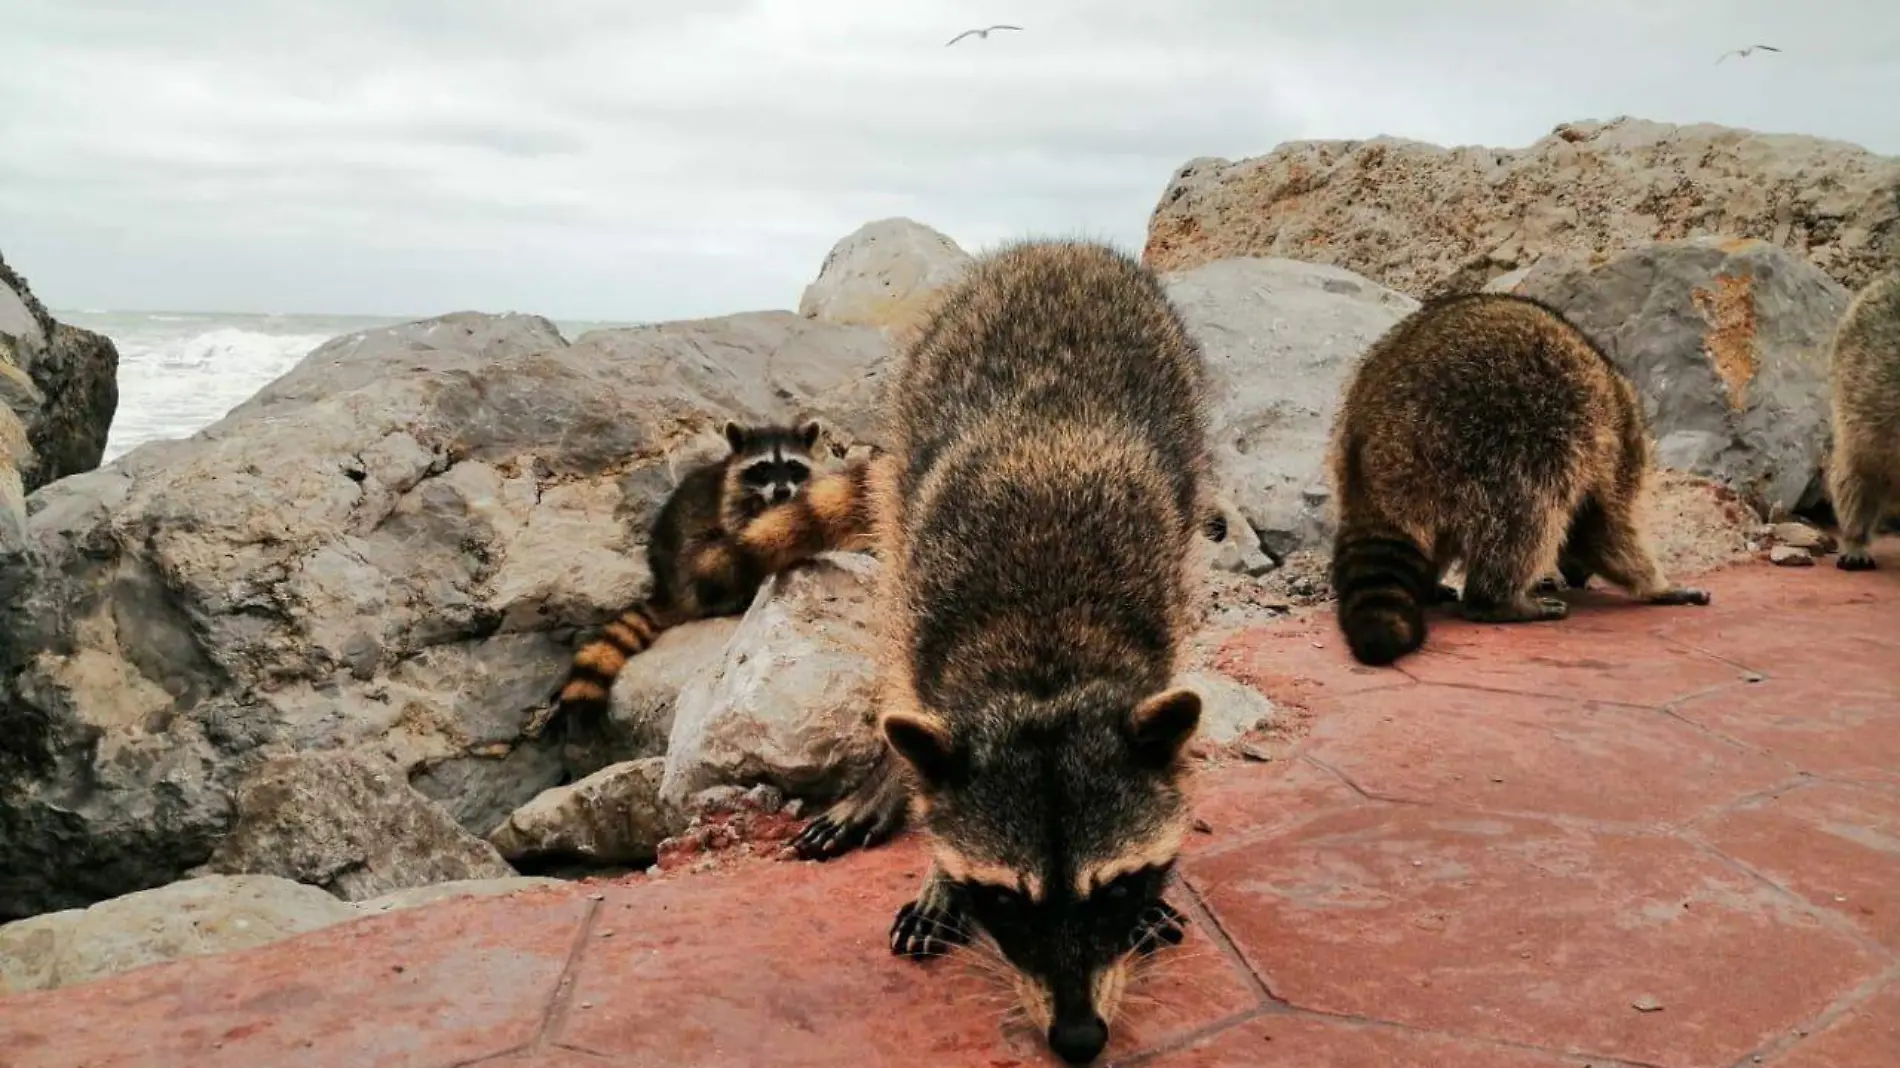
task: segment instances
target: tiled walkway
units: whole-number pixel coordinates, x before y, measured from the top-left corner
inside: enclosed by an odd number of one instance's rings
[[[1593,594],[1562,624],[1483,628],[1445,619],[1403,671],[1354,669],[1325,618],[1248,633],[1225,650],[1230,672],[1313,713],[1311,736],[1279,760],[1233,763],[1204,776],[1199,810],[1212,832],[1195,838],[1180,899],[1195,921],[1185,947],[1162,954],[1115,1027],[1112,1064],[1286,1068],[1893,1068],[1900,1063],[1900,554],[1889,540],[1876,574],[1747,565],[1700,579],[1716,594],[1711,608],[1642,608]],[[725,873],[547,890],[397,913],[244,953],[160,966],[87,986],[0,1000],[0,1064],[10,1068],[144,1066],[597,1068],[601,1066],[1025,1066],[1049,1064],[1035,1037],[1003,1024],[1010,998],[978,966],[954,959],[920,967],[886,955],[886,923],[916,885],[922,852],[911,840],[824,866],[758,861]]]

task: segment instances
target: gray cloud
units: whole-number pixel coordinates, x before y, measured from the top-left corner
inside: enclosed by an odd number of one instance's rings
[[[896,4],[866,0],[698,0],[690,5],[627,0],[304,0],[242,5],[219,0],[12,0],[0,95],[0,244],[55,305],[424,314],[460,307],[531,310],[571,318],[668,318],[792,304],[833,240],[871,217],[911,214],[973,247],[1029,232],[1088,233],[1135,246],[1168,175],[1189,157],[1258,155],[1284,140],[1389,134],[1445,143],[1526,144],[1562,121],[1627,114],[1831,136],[1900,154],[1900,19],[1886,2],[1837,1],[1820,12],[1771,0],[1738,0],[1713,19],[1690,5],[1612,0],[1584,6],[1486,2],[1263,5],[1254,0]],[[942,47],[958,29],[1002,20],[1027,31]],[[1785,50],[1714,65],[1720,51],[1760,40]]]

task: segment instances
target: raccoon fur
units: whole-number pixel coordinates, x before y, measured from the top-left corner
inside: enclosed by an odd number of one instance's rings
[[[1080,1065],[1100,1055],[1135,957],[1181,938],[1183,918],[1162,900],[1190,820],[1182,752],[1199,725],[1200,697],[1172,683],[1193,613],[1192,545],[1210,513],[1204,359],[1154,276],[1128,256],[1094,242],[1020,243],[983,257],[950,292],[907,349],[893,380],[887,455],[872,488],[887,662],[879,727],[895,760],[812,833],[821,838],[913,795],[913,815],[929,834],[933,860],[918,897],[898,911],[889,935],[893,953],[931,956],[981,934],[1013,966],[1024,1005],[1058,1055]]]
[[[1472,620],[1498,622],[1557,620],[1568,614],[1565,601],[1535,594],[1539,579],[1555,567],[1573,588],[1598,574],[1652,604],[1708,604],[1708,593],[1668,582],[1639,530],[1652,451],[1638,395],[1601,349],[1556,310],[1526,297],[1470,292],[1428,303],[1398,323],[1370,347],[1346,384],[1331,443],[1330,470],[1338,513],[1331,575],[1340,627],[1356,660],[1382,666],[1420,647],[1426,635],[1425,606],[1454,597],[1439,581],[1455,561],[1465,565],[1462,613]]]
[[[1829,464],[1830,495],[1842,535],[1842,548],[1835,564],[1845,570],[1872,570],[1876,565],[1869,547],[1884,517],[1900,512],[1900,270],[1878,277],[1855,295],[1834,337],[1831,370],[1833,446]]]
[[[690,471],[667,498],[653,523],[646,549],[653,589],[647,598],[605,625],[600,636],[576,650],[570,672],[556,699],[562,714],[593,714],[605,709],[615,679],[629,659],[651,646],[661,632],[687,621],[743,613],[766,578],[826,550],[852,547],[869,536],[869,515],[865,487],[866,465],[855,463],[842,472],[813,478],[814,447],[823,428],[812,420],[797,426],[745,426],[730,421],[723,427],[729,453]]]

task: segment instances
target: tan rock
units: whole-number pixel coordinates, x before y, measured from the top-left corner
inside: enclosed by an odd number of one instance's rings
[[[508,860],[551,857],[643,866],[654,862],[660,842],[684,826],[676,810],[660,803],[659,790],[666,761],[657,757],[611,765],[573,784],[550,789],[519,809],[489,835],[489,840]]]
[[[456,898],[503,895],[538,886],[561,885],[558,880],[528,877],[459,881],[402,891],[352,905],[318,888],[274,875],[207,875],[114,898],[86,908],[47,913],[0,927],[0,995],[68,986],[162,962],[247,949],[339,923]]]
[[[839,241],[826,257],[816,280],[805,289],[798,308],[801,315],[837,324],[879,327],[894,334],[920,321],[934,305],[936,294],[963,274],[972,258],[947,236],[927,226],[905,218],[889,218],[868,223]]]
[[[0,993],[53,989],[163,961],[249,948],[361,916],[358,910],[321,889],[270,875],[212,875],[126,895],[85,908],[49,913],[0,927]]]
[[[1525,149],[1438,146],[1394,138],[1286,143],[1263,156],[1237,161],[1207,158],[1191,161],[1174,175],[1150,221],[1145,257],[1154,267],[1173,271],[1236,255],[1279,256],[1337,265],[1417,297],[1472,288],[1555,253],[1590,258],[1659,240],[1698,235],[1743,235],[1786,247],[1852,290],[1900,255],[1900,162],[1852,144],[1801,135],[1761,133],[1709,124],[1675,125],[1625,117],[1606,122],[1568,122]]]
[[[1775,545],[1770,551],[1769,558],[1771,563],[1785,567],[1812,567],[1815,562],[1814,556],[1806,549],[1785,545]]]
[[[791,795],[829,793],[867,770],[881,744],[872,727],[877,679],[870,595],[879,563],[867,553],[828,553],[807,565],[768,579],[716,662],[707,666],[679,695],[660,794],[666,803],[683,807],[694,794],[714,786],[767,783]]]

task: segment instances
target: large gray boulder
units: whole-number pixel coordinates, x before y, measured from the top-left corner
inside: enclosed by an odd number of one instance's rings
[[[1900,257],[1900,160],[1840,141],[1703,124],[1678,125],[1623,117],[1607,121],[1568,122],[1526,148],[1446,147],[1384,136],[1366,140],[1289,142],[1251,160],[1195,159],[1175,172],[1152,215],[1144,257],[1156,269],[1181,270],[1236,256],[1282,256],[1342,266],[1414,297],[1475,289],[1491,278],[1557,254],[1592,258],[1661,240],[1700,235],[1740,235],[1779,244],[1853,290]]]
[[[565,672],[573,629],[602,621],[645,592],[644,529],[674,480],[676,456],[727,418],[759,419],[818,413],[846,446],[870,431],[887,344],[877,331],[815,322],[784,311],[592,333],[570,345],[544,318],[461,314],[337,339],[191,440],[143,445],[101,470],[63,479],[32,496],[22,550],[0,556],[0,867],[0,919],[75,906],[168,881],[205,860],[234,820],[233,791],[265,759],[338,748],[374,749],[471,832],[482,835],[563,776],[559,726],[540,732],[537,714]]]
[[[1168,292],[1206,353],[1212,398],[1212,444],[1218,486],[1232,508],[1243,516],[1268,552],[1276,557],[1324,543],[1332,533],[1324,457],[1344,377],[1366,348],[1418,303],[1341,268],[1277,259],[1242,258],[1222,260],[1163,277]],[[1230,524],[1230,537],[1245,537]]]
[[[95,469],[102,458],[118,398],[116,375],[119,356],[113,343],[103,336],[56,321],[34,295],[24,279],[0,258],[0,423],[10,409],[25,430],[27,451],[9,456],[8,431],[0,426],[0,470],[10,464],[17,469],[26,493],[64,476]],[[0,527],[4,526],[7,490],[0,485]],[[5,530],[0,528],[0,549],[4,549]]]
[[[1592,264],[1558,257],[1536,264],[1505,289],[1551,303],[1597,341],[1641,391],[1661,465],[1721,481],[1763,511],[1790,510],[1817,502],[1822,491],[1821,466],[1831,440],[1828,379],[1829,343],[1851,295],[1819,268],[1778,246],[1754,239],[1700,237],[1643,246]]]
[[[921,320],[934,306],[936,295],[963,275],[973,258],[951,239],[933,228],[906,218],[888,218],[868,223],[839,241],[824,260],[817,278],[804,290],[799,307],[800,315],[832,323],[878,327],[894,335]]]

